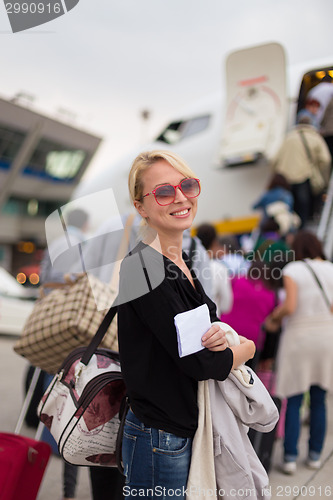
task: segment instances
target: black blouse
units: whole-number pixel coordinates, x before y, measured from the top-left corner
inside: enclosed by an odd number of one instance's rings
[[[120,360],[132,410],[141,421],[147,426],[170,432],[181,437],[193,437],[198,423],[197,391],[199,380],[213,379],[224,380],[230,372],[233,361],[233,353],[229,348],[220,352],[214,352],[204,349],[194,354],[180,358],[178,353],[177,336],[174,320],[176,314],[190,310],[206,303],[209,309],[211,321],[218,321],[215,305],[205,293],[195,273],[191,271],[195,286],[195,289],[186,276],[177,265],[150,247],[141,242],[122,263],[120,275],[120,296],[133,298],[118,307],[118,329]],[[145,279],[139,279],[145,274],[148,278],[150,292]]]

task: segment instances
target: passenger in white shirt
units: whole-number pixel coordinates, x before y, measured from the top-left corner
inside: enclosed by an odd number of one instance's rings
[[[319,84],[312,88],[308,93],[307,97],[319,101],[320,107],[317,113],[316,118],[317,122],[320,124],[328,104],[333,97],[333,83],[332,79],[329,75],[325,75]]]
[[[229,278],[228,268],[220,261],[215,257],[219,249],[219,245],[216,231],[213,225],[209,224],[203,224],[198,227],[197,235],[206,249],[210,258],[210,263],[212,274],[212,286],[213,288],[211,298],[215,303],[217,307],[217,313],[219,317],[223,313],[229,312],[232,307],[233,301],[233,297],[230,276]]]

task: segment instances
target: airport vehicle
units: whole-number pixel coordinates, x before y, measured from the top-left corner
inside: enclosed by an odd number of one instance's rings
[[[218,93],[195,103],[173,119],[152,143],[143,145],[131,151],[119,161],[92,177],[81,181],[72,198],[80,205],[79,198],[112,187],[119,212],[124,213],[130,209],[127,185],[127,176],[132,160],[141,151],[155,149],[169,149],[181,155],[193,169],[202,184],[202,190],[196,223],[207,221],[223,222],[218,225],[219,230],[229,230],[233,232],[245,232],[252,229],[259,217],[250,208],[264,189],[271,173],[270,161],[276,153],[288,129],[294,125],[297,111],[303,107],[307,93],[327,72],[333,77],[333,58],[329,61],[314,61],[287,68],[285,50],[276,42],[233,52],[227,57],[225,65],[225,94]]]
[[[30,314],[34,305],[34,298],[30,295],[28,290],[18,283],[13,276],[4,269],[5,268],[0,267],[0,334],[13,335],[20,335],[22,331],[25,321]]]

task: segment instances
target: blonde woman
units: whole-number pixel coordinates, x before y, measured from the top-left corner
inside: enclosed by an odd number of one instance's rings
[[[122,368],[128,392],[130,407],[125,424],[123,443],[123,458],[126,480],[124,494],[130,499],[142,494],[147,498],[167,498],[175,495],[179,498],[184,498],[191,457],[192,439],[196,430],[198,421],[197,393],[198,381],[213,378],[224,381],[231,369],[253,357],[255,350],[254,343],[242,337],[240,346],[227,347],[225,333],[215,324],[202,337],[203,350],[183,357],[179,357],[174,316],[207,303],[211,322],[218,321],[215,304],[208,298],[194,272],[189,269],[186,256],[182,251],[183,231],[191,227],[197,211],[197,205],[201,187],[200,182],[181,158],[168,151],[153,151],[140,154],[134,161],[129,176],[129,191],[134,206],[143,219],[146,230],[144,238],[123,262],[120,275],[120,293],[124,297],[133,295],[133,290],[140,289],[136,281],[136,267],[140,268],[137,275],[145,275],[148,284],[143,281],[142,287],[147,289],[141,295],[120,305],[118,315],[119,350]]]

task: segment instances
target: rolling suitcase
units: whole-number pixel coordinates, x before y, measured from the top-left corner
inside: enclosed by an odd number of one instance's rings
[[[50,456],[50,446],[46,443],[19,435],[7,433],[0,433],[0,500],[35,500]]]
[[[34,376],[33,376],[31,384],[23,405],[19,419],[16,427],[14,433],[0,433],[0,500],[35,500],[51,453],[51,448],[47,443],[23,436],[19,434],[27,409],[30,403],[31,397],[38,379],[39,373],[37,368]],[[41,433],[42,427],[38,427],[36,435],[36,439]]]
[[[250,428],[248,435],[252,445],[267,473],[269,472],[271,465],[271,461],[274,443],[276,438],[280,419],[279,420],[273,429],[267,433],[263,433]],[[269,372],[258,372],[257,375],[262,381],[269,392],[281,416],[281,408],[282,404],[281,399],[273,395],[274,389],[275,374],[274,370]]]
[[[274,401],[275,395],[275,371],[269,370],[260,370],[256,373],[268,390]],[[276,439],[284,438],[285,415],[286,413],[287,400],[283,398],[280,404],[277,397],[275,401],[279,409],[279,419],[276,430]]]
[[[263,433],[250,428],[248,435],[253,447],[257,454],[259,458],[267,473],[269,472],[271,465],[271,461],[274,443],[276,438],[276,434],[278,422],[275,427],[271,431],[267,433]],[[280,414],[281,408],[281,400],[276,397],[272,397],[272,398]]]

